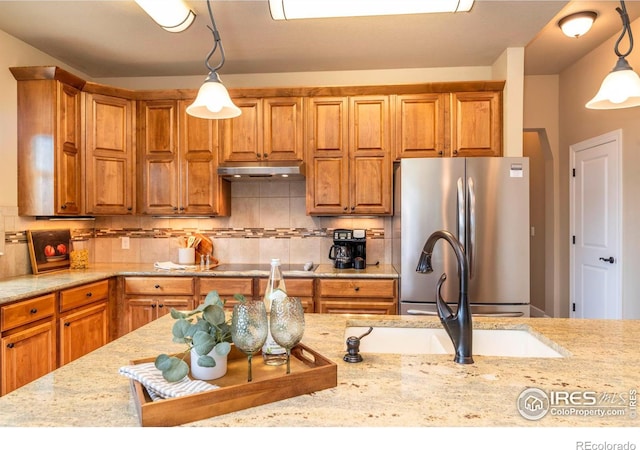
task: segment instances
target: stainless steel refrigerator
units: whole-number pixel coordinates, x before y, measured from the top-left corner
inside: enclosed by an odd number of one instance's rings
[[[473,315],[529,316],[530,282],[529,166],[527,158],[503,157],[480,157],[476,158],[406,158],[396,165],[394,183],[395,196],[392,240],[393,262],[400,275],[400,314],[435,314],[436,283],[442,273],[448,274],[442,290],[443,297],[454,310],[457,305],[459,284],[455,256],[450,246],[442,239],[437,243],[433,256],[433,273],[422,274],[415,271],[424,243],[433,231],[447,230],[453,233],[464,246],[470,269],[469,296]]]

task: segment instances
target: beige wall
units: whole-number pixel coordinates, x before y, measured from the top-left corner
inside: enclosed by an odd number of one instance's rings
[[[547,314],[568,317],[570,304],[570,197],[570,145],[619,129],[623,130],[622,173],[622,243],[623,253],[619,258],[622,268],[623,317],[640,318],[640,280],[637,275],[640,271],[640,226],[640,208],[637,200],[640,196],[640,108],[602,111],[588,110],[583,105],[594,96],[607,73],[612,69],[617,59],[614,53],[614,46],[618,33],[605,43],[581,59],[558,75],[525,77],[524,105],[525,103],[524,130],[543,130],[546,134],[552,161],[552,184],[546,187],[553,192],[552,218],[547,217],[547,233],[553,241],[553,274],[546,275],[547,289]],[[640,69],[640,51],[636,50],[627,58],[633,68]],[[636,36],[640,35],[640,20],[632,23],[632,31]],[[628,48],[626,39],[621,45],[622,51]]]
[[[604,78],[614,66],[617,60],[614,50],[617,35],[560,74],[559,121],[561,131],[560,138],[560,189],[559,202],[564,205],[569,205],[569,196],[570,146],[614,130],[621,129],[623,134],[622,165],[622,245],[623,253],[618,259],[622,266],[622,282],[623,316],[640,318],[640,252],[640,207],[638,201],[640,197],[640,107],[618,110],[589,110],[583,106],[594,96]],[[569,298],[569,246],[565,244],[561,247],[559,276],[563,283],[561,290],[562,297]],[[562,208],[560,220],[561,236],[569,236],[569,219],[568,208]],[[627,59],[637,73],[640,68],[640,48],[636,49]],[[640,20],[636,20],[632,25],[632,31],[635,36],[640,36]],[[623,52],[629,47],[626,37],[620,48]]]

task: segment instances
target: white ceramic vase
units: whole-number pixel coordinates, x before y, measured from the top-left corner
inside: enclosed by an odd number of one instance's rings
[[[214,358],[216,365],[215,367],[203,367],[197,364],[199,356],[193,347],[191,350],[191,374],[193,378],[201,380],[211,380],[223,377],[227,371],[227,355],[220,355],[213,349],[208,355]]]

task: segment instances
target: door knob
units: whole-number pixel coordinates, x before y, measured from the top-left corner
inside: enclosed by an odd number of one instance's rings
[[[613,264],[615,261],[614,257],[604,258],[605,257],[601,257],[598,259],[606,262],[610,262],[608,263]]]

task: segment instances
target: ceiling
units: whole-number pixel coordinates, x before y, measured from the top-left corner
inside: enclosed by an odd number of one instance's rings
[[[556,74],[605,41],[621,31],[620,15],[614,10],[620,3],[613,1],[537,1],[477,0],[470,13],[280,21],[271,20],[267,0],[214,0],[212,7],[226,55],[226,63],[219,73],[228,74],[356,70],[474,66],[491,66],[506,47],[525,47],[525,75]],[[208,72],[203,62],[213,43],[205,0],[186,0],[197,14],[196,22],[187,30],[177,34],[166,32],[154,23],[133,0],[19,1],[0,0],[0,29],[93,78],[202,75]],[[578,39],[566,38],[557,27],[558,18],[579,10],[595,10],[599,15],[590,33]],[[640,16],[640,1],[626,1],[631,21]],[[213,66],[218,62],[218,53],[211,61]],[[616,60],[612,49],[612,68]]]

